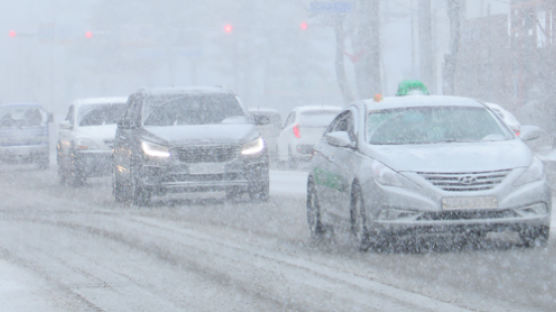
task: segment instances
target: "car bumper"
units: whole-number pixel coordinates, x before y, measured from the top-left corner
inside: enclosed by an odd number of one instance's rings
[[[547,182],[543,180],[517,188],[497,190],[478,194],[465,194],[449,192],[441,192],[434,195],[408,191],[396,188],[384,187],[375,185],[374,190],[379,199],[372,203],[381,203],[380,207],[372,207],[371,203],[367,205],[368,223],[368,228],[380,232],[394,234],[398,236],[432,235],[462,233],[500,231],[508,230],[513,231],[519,231],[527,228],[543,226],[550,226],[551,210],[551,194]],[[479,197],[495,198],[497,202],[497,207],[488,209],[470,207],[458,209],[446,209],[443,205],[443,199],[454,196],[470,198]]]
[[[112,150],[102,150],[100,151],[84,151],[76,153],[76,159],[77,165],[83,173],[84,175],[92,177],[105,176],[110,174],[112,169]]]
[[[268,183],[268,175],[269,169],[268,156],[251,159],[239,159],[223,163],[207,164],[208,170],[202,173],[198,172],[192,174],[191,169],[197,164],[185,164],[181,163],[163,164],[144,164],[140,170],[140,176],[141,184],[152,192],[161,194],[166,193],[198,192],[211,191],[221,191],[232,190],[235,192],[244,191],[246,192],[262,183]],[[211,172],[210,167],[217,168],[223,168],[223,170],[215,170]]]
[[[4,146],[0,147],[0,158],[7,160],[31,160],[35,159],[39,157],[47,157],[49,152],[49,148],[47,144],[40,145],[36,145],[14,146]]]

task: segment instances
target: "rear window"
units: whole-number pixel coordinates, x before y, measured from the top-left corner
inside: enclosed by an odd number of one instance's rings
[[[299,122],[301,126],[308,127],[327,127],[334,118],[339,112],[331,111],[308,111],[304,112],[301,112],[299,118]]]
[[[15,127],[20,128],[41,126],[45,124],[47,119],[46,113],[37,107],[5,107],[0,109],[0,127],[5,128],[13,128]]]
[[[127,106],[126,103],[114,103],[112,104],[109,103],[105,104],[98,104],[84,105],[79,107],[78,116],[78,122],[79,126],[92,126],[107,125],[116,124],[121,117],[125,111]]]
[[[245,114],[236,97],[229,95],[224,94],[220,95],[185,95],[166,97],[152,97],[145,102],[143,109],[143,122],[145,126],[163,126],[186,125],[215,124],[226,122],[238,122],[240,120],[246,123]]]

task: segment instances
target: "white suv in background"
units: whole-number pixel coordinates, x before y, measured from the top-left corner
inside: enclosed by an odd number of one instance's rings
[[[76,100],[69,108],[65,120],[60,124],[59,137],[57,144],[57,152],[58,174],[61,182],[73,185],[79,185],[84,183],[87,177],[108,175],[111,171],[112,155],[112,150],[117,123],[127,107],[127,97],[112,97],[110,98],[93,98]]]
[[[331,106],[301,106],[292,110],[288,115],[279,136],[277,147],[278,159],[282,162],[287,162],[290,168],[295,168],[300,161],[311,161],[314,145],[318,142],[326,128],[336,115],[341,111],[341,107]]]

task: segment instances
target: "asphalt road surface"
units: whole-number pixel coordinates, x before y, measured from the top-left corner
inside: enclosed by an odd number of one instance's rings
[[[271,197],[269,203],[226,202],[221,194],[187,195],[156,200],[151,208],[138,207],[115,203],[112,198],[109,178],[91,179],[84,187],[72,188],[58,184],[54,170],[40,171],[24,166],[1,166],[0,174],[0,311],[291,311],[554,311],[556,304],[556,242],[552,236],[547,248],[524,248],[512,235],[501,235],[476,244],[456,244],[433,248],[405,249],[382,253],[372,251],[361,253],[350,243],[346,234],[336,233],[331,243],[315,243],[310,240],[305,218],[304,185],[305,174],[298,172],[272,172]]]

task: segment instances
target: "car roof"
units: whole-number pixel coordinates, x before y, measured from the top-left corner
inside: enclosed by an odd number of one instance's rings
[[[299,106],[294,108],[293,111],[299,112],[300,113],[314,111],[321,111],[340,112],[343,108],[344,107],[334,106],[321,106],[311,105],[308,105],[304,106]]]
[[[368,110],[376,110],[398,108],[421,107],[425,106],[428,107],[453,107],[457,106],[472,107],[485,107],[482,103],[474,99],[469,98],[452,96],[424,95],[414,95],[410,96],[385,97],[381,102],[377,102],[372,99],[362,101],[366,104]]]
[[[136,92],[148,96],[157,96],[180,95],[193,95],[216,94],[233,94],[233,92],[224,88],[216,86],[192,86],[188,87],[166,87],[146,88],[142,89]]]
[[[94,98],[86,98],[78,99],[74,100],[73,104],[76,106],[89,105],[114,104],[112,103],[126,103],[127,101],[127,97],[98,97]]]
[[[42,108],[42,106],[40,104],[31,102],[23,102],[21,103],[10,103],[0,104],[0,107],[6,108],[9,107],[33,107]]]
[[[262,113],[275,114],[279,114],[279,112],[277,109],[269,108],[250,108],[248,109],[249,113]]]

